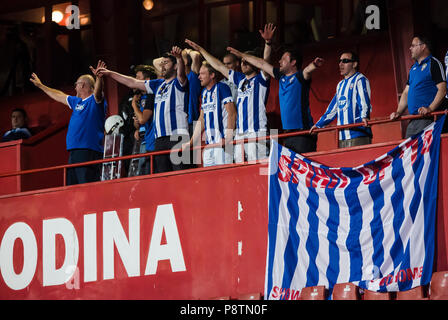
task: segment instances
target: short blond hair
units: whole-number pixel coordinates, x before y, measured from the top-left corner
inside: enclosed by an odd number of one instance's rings
[[[92,76],[88,74],[84,74],[86,75],[81,75],[78,80],[82,80],[87,84],[93,89],[95,85],[95,81],[93,77],[94,76]]]

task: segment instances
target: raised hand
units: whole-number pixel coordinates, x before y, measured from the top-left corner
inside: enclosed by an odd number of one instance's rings
[[[96,77],[100,77],[101,78],[104,74],[104,72],[100,72],[102,69],[102,71],[107,70],[107,67],[105,62],[101,60],[99,60],[96,68],[94,68],[91,66],[89,66],[89,67],[91,71]]]
[[[182,57],[182,49],[176,46],[173,46],[171,51],[170,53],[175,57],[178,59],[181,59]]]
[[[318,57],[313,60],[313,64],[317,67],[321,67],[324,64],[325,60],[319,57]]]
[[[30,80],[36,87],[40,87],[42,84],[41,80],[38,77],[35,73],[32,73]]]
[[[242,53],[238,50],[231,47],[227,47],[227,50],[231,53],[238,57],[238,58],[242,58],[243,57],[243,53]]]
[[[259,32],[262,38],[267,42],[271,42],[276,28],[272,23],[269,23],[265,25],[263,30],[259,30]]]
[[[185,43],[186,43],[192,48],[197,51],[200,51],[201,47],[196,43],[188,39],[185,39]]]

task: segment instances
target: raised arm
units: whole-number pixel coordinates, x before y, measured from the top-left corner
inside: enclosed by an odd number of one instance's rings
[[[263,71],[272,77],[275,77],[273,70],[274,70],[274,67],[263,59],[259,58],[255,56],[244,53],[241,52],[231,47],[227,47],[227,50],[235,55],[240,58],[245,60],[246,61],[250,64]]]
[[[155,69],[157,76],[157,77],[161,77],[162,62],[163,58],[164,57],[160,57],[153,60],[153,65]]]
[[[99,60],[97,66],[96,70],[91,66],[89,67],[92,73],[95,75],[96,79],[94,87],[94,97],[96,102],[99,103],[103,100],[104,95],[103,94],[104,81],[103,80],[103,75],[98,73],[98,70],[102,68],[107,68],[107,67],[104,61]]]
[[[265,25],[263,30],[259,30],[261,37],[265,40],[265,44],[263,58],[266,62],[270,63],[271,54],[272,50],[272,41],[276,27],[271,23],[269,23]]]
[[[124,75],[114,71],[109,70],[105,68],[99,68],[97,71],[98,76],[105,76],[109,77],[118,82],[132,89],[138,89],[146,92],[145,81],[143,80],[138,80],[132,77]]]
[[[303,76],[305,80],[307,80],[311,79],[311,77],[312,73],[323,65],[324,61],[324,59],[317,57],[303,70]]]
[[[186,84],[187,80],[185,69],[185,65],[183,60],[182,57],[182,49],[176,46],[173,46],[171,52],[172,55],[176,58],[177,64],[177,78],[182,86]]]
[[[199,72],[202,62],[201,55],[198,51],[194,50],[190,50],[189,53],[190,56],[192,60],[192,63],[191,68],[194,73],[199,74]]]
[[[69,96],[63,92],[59,90],[48,87],[44,85],[35,73],[32,73],[30,80],[36,87],[40,89],[45,93],[51,98],[56,101],[66,105],[68,106],[67,97]]]
[[[213,56],[203,48],[194,42],[188,39],[185,39],[185,42],[191,47],[195,50],[199,52],[204,58],[213,68],[221,73],[224,77],[228,78],[230,69],[227,68],[220,60]]]

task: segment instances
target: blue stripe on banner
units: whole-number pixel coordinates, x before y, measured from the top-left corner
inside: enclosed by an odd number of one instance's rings
[[[349,184],[347,186],[344,191],[344,195],[346,200],[350,216],[350,227],[346,242],[346,246],[350,257],[350,273],[349,282],[360,280],[362,277],[362,263],[363,265],[361,247],[359,240],[360,234],[362,227],[362,216],[363,212],[360,203],[357,190],[362,180],[362,176],[359,172],[351,171],[346,173],[351,175]]]
[[[297,222],[300,214],[300,210],[297,210],[298,202],[300,196],[296,183],[288,182],[289,193],[289,197],[287,201],[287,206],[290,217],[289,224],[289,235],[284,254],[285,268],[283,274],[282,284],[282,288],[290,288],[291,284],[295,271],[298,261],[298,250],[300,239],[297,230]],[[296,154],[293,152],[291,152],[291,159],[294,159]],[[290,161],[289,168],[291,168],[294,161]]]
[[[319,197],[314,187],[309,187],[309,194],[306,202],[308,206],[308,215],[307,219],[309,224],[308,238],[306,242],[306,250],[308,251],[309,259],[309,265],[307,271],[307,279],[306,286],[312,286],[316,285],[319,281],[319,271],[318,267],[316,263],[316,258],[319,251],[319,247],[318,228],[319,220],[316,214],[319,204]],[[310,163],[310,161],[306,159],[302,159],[307,162]],[[312,178],[316,176],[315,172]]]
[[[404,207],[403,209],[404,193],[402,183],[405,174],[403,166],[403,161],[399,158],[395,158],[392,164],[392,169],[391,173],[393,178],[394,186],[394,191],[391,197],[391,201],[394,214],[393,215],[393,219],[394,241],[389,253],[393,260],[394,270],[398,267],[402,261],[403,257],[403,244],[400,235],[400,229],[404,220]]]
[[[339,250],[337,244],[338,235],[337,232],[340,220],[340,213],[339,206],[335,197],[334,189],[326,188],[325,193],[327,197],[329,208],[329,216],[327,220],[326,224],[329,230],[328,232],[329,250],[329,264],[327,268],[326,275],[328,279],[330,288],[333,288],[334,284],[336,284],[340,270],[339,269],[339,265],[340,257]],[[330,180],[329,184],[331,184],[335,178],[333,175]]]
[[[422,171],[425,164],[425,159],[421,154],[423,143],[422,143],[421,134],[418,138],[418,147],[417,152],[418,156],[416,162],[412,165],[412,169],[414,173],[414,188],[415,190],[412,197],[409,210],[409,213],[413,223],[415,222],[415,218],[419,210],[419,208],[422,199],[421,197],[422,195],[419,181],[420,181]],[[410,239],[407,243],[403,243],[404,248],[403,257],[401,257],[401,261],[400,270],[398,275],[398,279],[397,283],[400,291],[407,290],[412,288],[413,282],[411,277],[407,277],[405,272],[401,271],[410,268],[410,253],[411,255]],[[403,207],[401,203],[401,210],[403,210]]]
[[[384,193],[381,186],[379,179],[375,179],[375,181],[370,184],[368,189],[372,199],[373,199],[373,218],[370,223],[370,227],[372,239],[373,247],[373,254],[372,261],[374,266],[378,268],[379,274],[375,276],[379,278],[383,276],[379,268],[384,262],[384,249],[383,245],[384,235],[383,222],[381,218],[381,210],[384,206]]]
[[[424,239],[426,255],[425,255],[423,267],[423,272],[421,280],[421,284],[424,285],[430,283],[433,269],[434,246],[435,240],[435,220],[437,203],[438,179],[438,174],[430,174],[438,172],[439,165],[440,137],[443,125],[446,121],[446,114],[436,122],[433,133],[432,144],[430,148],[430,157],[431,161],[429,169],[429,173],[424,188],[425,200],[424,232]]]
[[[265,293],[268,299],[272,289],[273,277],[273,270],[275,254],[277,233],[278,224],[279,216],[279,209],[280,201],[282,194],[278,180],[278,174],[279,170],[277,166],[277,170],[270,175],[269,180],[269,201],[268,205],[269,209],[268,236],[268,248],[267,271],[267,289]],[[280,159],[281,155],[281,151],[282,147],[274,141],[272,143],[272,148],[277,148],[271,152],[277,152],[277,157],[273,157],[272,154],[270,160],[275,159]],[[274,164],[273,161],[270,161],[271,165],[277,165],[277,163]]]

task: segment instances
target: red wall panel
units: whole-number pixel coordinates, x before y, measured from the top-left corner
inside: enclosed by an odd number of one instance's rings
[[[168,176],[148,176],[51,189],[8,196],[0,196],[0,239],[3,239],[1,252],[5,255],[4,243],[5,233],[10,226],[23,222],[31,228],[37,244],[37,264],[32,279],[25,289],[13,290],[6,284],[4,273],[6,258],[1,262],[0,299],[202,299],[226,296],[234,297],[246,293],[263,292],[267,242],[267,177],[264,173],[268,165],[264,163],[237,167],[204,169],[194,172],[175,173]],[[58,218],[67,219],[74,226],[79,245],[78,281],[70,280],[68,286],[64,284],[43,286],[43,264],[50,256],[43,257],[44,226]],[[170,260],[159,260],[156,274],[144,275],[150,247],[154,245],[151,239],[158,209],[165,205],[172,205],[185,267],[184,271],[173,272]],[[110,251],[104,248],[104,240],[111,231],[110,223],[105,222],[111,211],[115,211],[120,223],[119,228],[127,241],[138,233],[139,251],[138,275],[129,277],[125,261],[129,262],[115,244],[113,263],[116,275],[111,279],[106,279],[104,256],[110,257]],[[436,270],[446,269],[448,264],[446,230],[448,226],[446,191],[448,170],[445,156],[448,146],[448,136],[444,136],[442,140],[439,192],[436,259]],[[398,143],[387,143],[374,146],[357,147],[339,152],[315,153],[309,154],[309,158],[330,166],[356,166],[376,158],[393,147]],[[13,258],[15,274],[20,273],[24,262],[23,246],[17,239],[14,243]],[[56,235],[56,269],[64,264],[66,250],[63,236]],[[84,243],[93,233],[86,230],[85,217],[91,214],[96,224],[90,229],[96,231],[96,237],[84,247]],[[90,266],[96,261],[96,281],[83,281],[86,274],[85,263]],[[131,210],[139,208],[139,221],[137,231],[129,229]],[[160,243],[154,243],[162,246],[172,242],[171,233],[164,229]],[[97,259],[88,259],[87,252],[94,252]],[[74,242],[75,235],[71,234],[69,240]],[[75,251],[67,250],[71,255]]]

